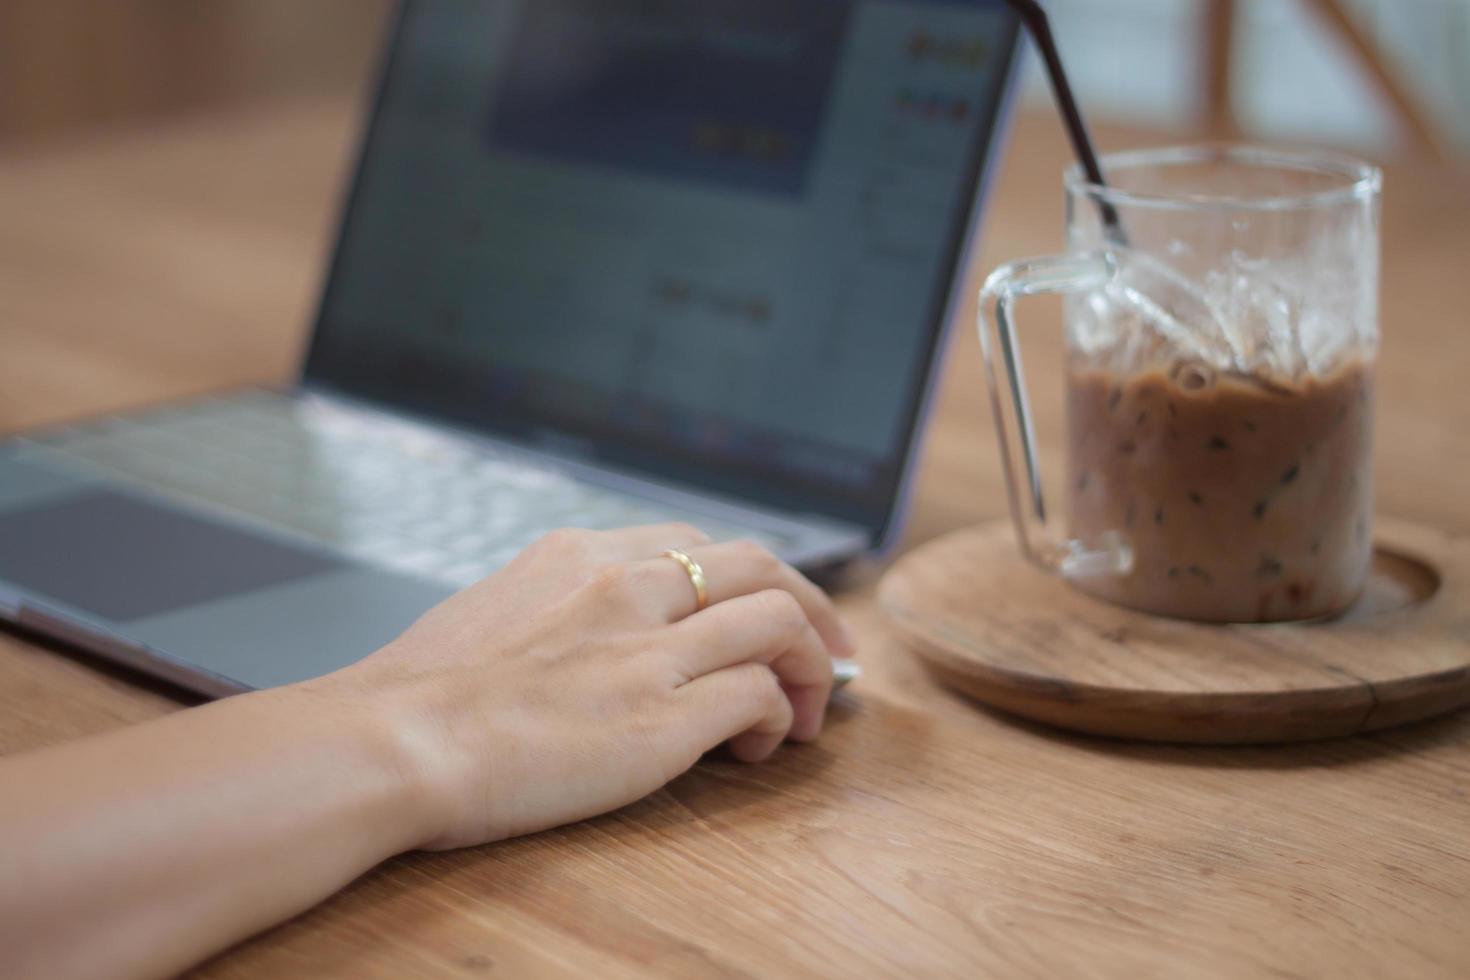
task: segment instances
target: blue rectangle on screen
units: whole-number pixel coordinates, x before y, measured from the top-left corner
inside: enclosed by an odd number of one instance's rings
[[[853,7],[852,0],[712,0],[695,4],[671,0],[533,0],[520,7],[510,59],[487,129],[493,149],[673,178],[717,183],[751,191],[793,196],[802,193]]]

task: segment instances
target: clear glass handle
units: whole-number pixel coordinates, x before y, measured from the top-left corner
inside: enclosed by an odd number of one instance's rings
[[[1022,260],[998,267],[987,279],[981,292],[977,323],[1011,514],[1020,548],[1031,561],[1046,570],[1070,578],[1123,574],[1132,569],[1133,553],[1126,540],[1119,532],[1106,532],[1099,541],[1073,539],[1057,530],[1048,514],[1038,462],[1035,435],[1012,308],[1019,297],[1044,293],[1077,293],[1103,288],[1114,276],[1115,264],[1108,252],[1096,251]],[[1006,395],[1002,394],[998,374],[1003,376]],[[1007,395],[1012,415],[1005,413]],[[1017,477],[1025,476],[1024,487]]]

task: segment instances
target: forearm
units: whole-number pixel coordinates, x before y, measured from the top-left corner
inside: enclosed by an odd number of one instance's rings
[[[134,976],[170,973],[313,905],[377,862],[402,850],[472,845],[579,820],[633,802],[689,768],[706,750],[727,741],[736,757],[752,762],[769,756],[786,736],[803,741],[816,736],[832,681],[832,655],[852,655],[852,643],[830,602],[817,588],[767,551],[746,541],[714,544],[686,525],[661,525],[614,532],[563,531],[531,545],[505,569],[443,602],[394,642],[353,667],[305,685],[227,700],[125,731],[0,763],[0,976]],[[659,552],[683,547],[709,580],[707,597],[684,566]]]
[[[312,906],[379,861],[421,843],[424,826],[394,730],[367,712],[310,686],[237,697],[177,714],[139,727],[0,762],[0,782],[6,798],[0,808],[0,972],[9,976],[153,975],[177,971],[219,949]]]

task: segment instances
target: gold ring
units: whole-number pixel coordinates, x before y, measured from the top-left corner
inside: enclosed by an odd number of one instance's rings
[[[682,566],[688,575],[696,595],[697,611],[703,611],[708,605],[708,598],[706,578],[701,567],[692,557],[680,550],[671,549],[662,552],[660,557],[667,557],[675,560]]]

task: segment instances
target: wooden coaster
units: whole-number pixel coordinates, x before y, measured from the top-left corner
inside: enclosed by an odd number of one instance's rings
[[[1470,702],[1470,541],[1399,521],[1379,522],[1371,584],[1354,608],[1340,618],[1311,624],[1219,626],[1156,617],[1104,603],[1033,567],[1019,554],[1010,524],[987,525],[950,534],[906,554],[884,577],[879,590],[880,605],[901,634],[943,682],[995,708],[1058,726],[1101,735],[1163,741],[1224,744],[1296,741],[1376,730],[1445,713]]]

